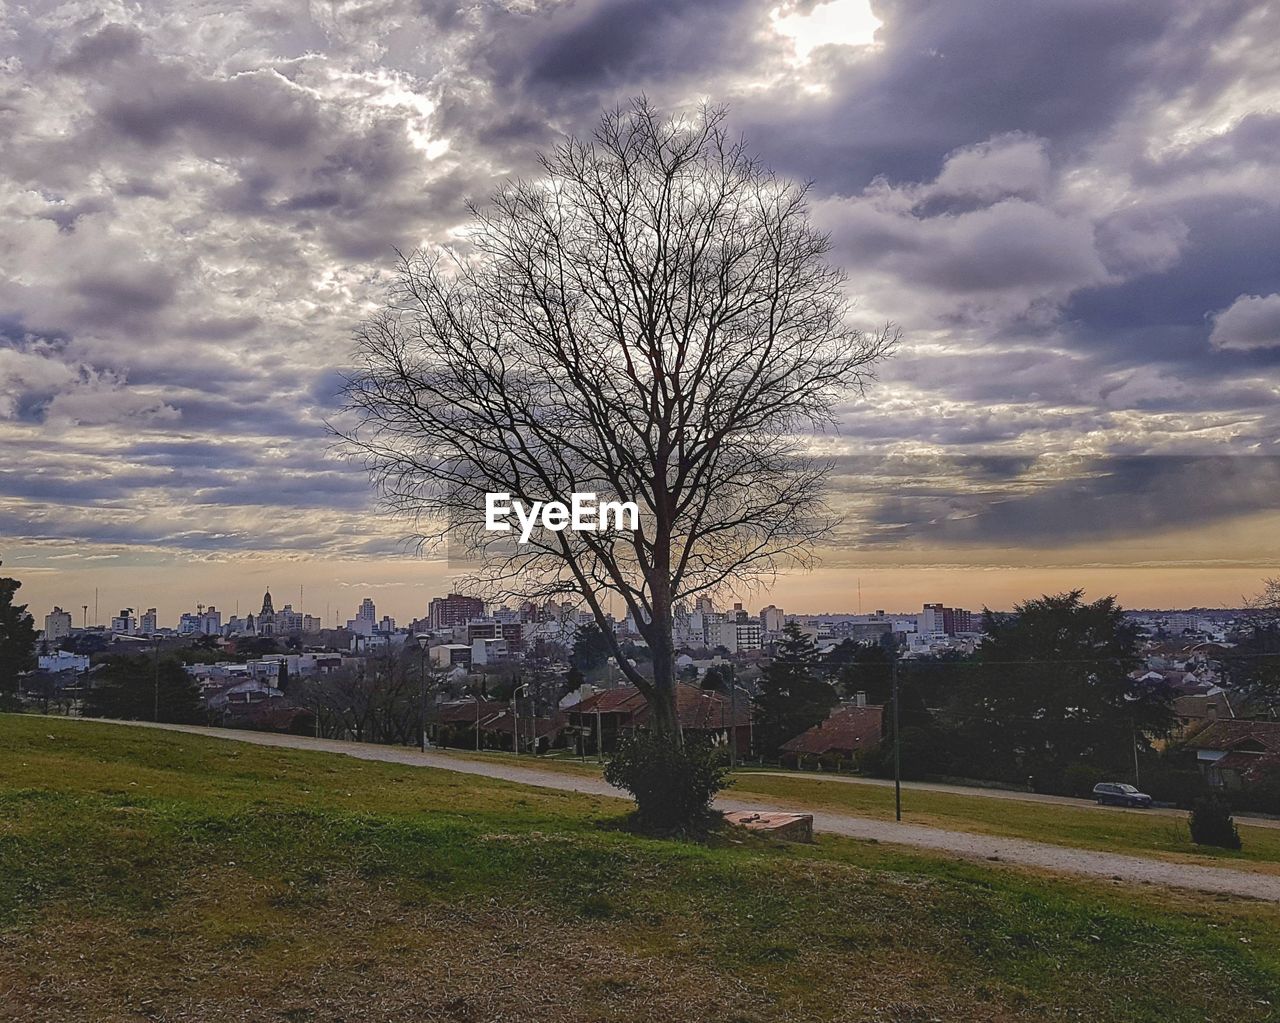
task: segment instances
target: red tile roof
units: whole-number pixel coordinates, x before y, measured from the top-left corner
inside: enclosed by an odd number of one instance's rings
[[[693,731],[713,731],[723,728],[748,726],[751,720],[751,702],[748,694],[739,689],[734,700],[718,692],[704,690],[686,683],[679,683],[676,688],[677,717],[681,728]],[[568,709],[571,714],[594,715],[598,712],[603,715],[617,715],[623,718],[622,725],[643,728],[651,717],[644,697],[635,687],[625,686],[603,691]]]
[[[834,709],[827,719],[781,745],[782,752],[818,756],[835,751],[849,756],[856,750],[866,749],[878,743],[882,737],[883,723],[883,708],[879,706],[842,706]]]
[[[1235,706],[1226,692],[1220,692],[1211,694],[1177,696],[1173,701],[1174,714],[1180,718],[1195,719],[1199,718],[1210,719],[1215,716],[1210,713],[1211,707],[1218,719],[1228,720],[1235,717]]]
[[[1214,721],[1187,741],[1188,748],[1211,750],[1234,750],[1247,745],[1261,746],[1261,750],[1270,753],[1280,753],[1280,722],[1233,719]]]
[[[466,700],[445,703],[438,706],[435,712],[435,720],[440,723],[465,723],[474,724],[477,714],[476,701]],[[497,701],[481,700],[479,708],[480,717],[482,722],[507,710],[507,704]]]
[[[532,719],[528,714],[521,713],[518,718],[504,708],[499,714],[482,721],[482,731],[506,734],[514,734],[517,723],[522,739],[528,739],[531,733],[540,737],[558,735],[566,723],[565,715],[558,713],[553,717],[540,716]]]

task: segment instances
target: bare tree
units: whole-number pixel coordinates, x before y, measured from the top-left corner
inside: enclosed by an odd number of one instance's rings
[[[420,542],[446,541],[473,561],[476,581],[496,598],[573,594],[584,600],[612,645],[622,671],[649,700],[656,728],[675,736],[673,615],[677,603],[734,583],[761,581],[785,567],[809,565],[816,544],[835,524],[822,496],[831,464],[817,455],[813,434],[833,426],[836,402],[866,384],[871,367],[895,346],[894,331],[866,334],[846,324],[845,275],[826,261],[829,238],[809,224],[805,187],[776,178],[726,133],[723,110],[705,109],[691,119],[667,118],[639,99],[628,110],[606,113],[590,140],[567,139],[542,159],[539,178],[506,184],[474,217],[463,247],[402,255],[388,304],[356,332],[361,366],[349,379],[340,434],[369,469],[389,508],[412,518]],[[504,491],[520,502],[569,501],[575,491],[639,504],[640,529],[603,532],[537,531],[526,545],[485,529],[485,494]],[[607,609],[616,594],[653,652],[652,680],[621,656]]]
[[[1268,624],[1280,623],[1280,577],[1269,577],[1263,579],[1261,592],[1245,598],[1244,605],[1249,616],[1256,622]]]

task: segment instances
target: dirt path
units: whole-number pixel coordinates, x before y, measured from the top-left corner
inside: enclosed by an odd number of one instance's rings
[[[1095,800],[1012,790],[988,788],[940,783],[911,781],[902,783],[903,791],[921,791],[980,798],[989,798],[1065,806],[1108,813],[1128,813],[1149,816],[1153,815],[1184,819],[1189,816],[1186,810],[1158,807],[1143,809],[1098,805]],[[761,776],[798,780],[892,788],[894,781],[886,779],[794,771],[750,770],[743,777]],[[1236,822],[1242,826],[1280,829],[1280,819],[1267,818],[1236,814]]]
[[[723,810],[756,810],[765,805],[780,811],[812,813],[816,831],[952,854],[967,859],[984,860],[1133,883],[1152,884],[1280,902],[1280,877],[1276,876],[1058,846],[1014,838],[978,835],[904,823],[870,819],[761,798],[728,797],[717,800],[716,807]],[[114,723],[198,734],[263,746],[336,753],[364,760],[430,767],[533,786],[600,796],[626,798],[602,779],[498,763],[487,763],[438,752],[290,735],[208,727],[129,722]]]

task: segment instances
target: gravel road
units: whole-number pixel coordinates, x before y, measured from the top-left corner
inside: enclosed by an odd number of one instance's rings
[[[745,799],[739,796],[717,799],[718,810],[758,810],[763,808],[813,814],[815,831],[946,853],[967,859],[1000,862],[1061,873],[1092,876],[1114,881],[1156,885],[1280,902],[1280,876],[1251,873],[1225,867],[1211,867],[1066,847],[1008,837],[986,836],[890,821],[870,819],[766,799]],[[257,745],[335,753],[360,759],[435,768],[528,785],[606,797],[626,797],[601,779],[499,763],[488,763],[454,756],[440,751],[421,752],[413,749],[243,730],[136,722],[114,723],[192,733]]]
[[[902,783],[903,791],[935,792],[968,797],[987,798],[1056,805],[1097,811],[1103,813],[1124,813],[1185,819],[1190,815],[1185,810],[1163,807],[1143,809],[1099,805],[1094,800],[1006,789],[986,788],[943,783],[910,781]],[[825,783],[848,784],[892,788],[894,781],[879,778],[794,771],[751,770],[751,776],[776,777]],[[1242,826],[1280,829],[1280,819],[1236,814],[1236,822]]]

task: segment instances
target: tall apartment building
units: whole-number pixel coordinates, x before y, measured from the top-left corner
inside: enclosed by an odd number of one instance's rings
[[[178,628],[179,634],[184,636],[195,635],[219,635],[222,630],[221,612],[211,605],[207,607],[200,605],[196,613],[185,612],[180,616]]]
[[[445,597],[436,597],[430,601],[428,611],[428,620],[433,631],[442,631],[465,625],[473,619],[485,617],[485,604],[481,599],[451,592]]]
[[[762,610],[760,616],[762,628],[765,633],[781,633],[785,627],[785,614],[783,609],[770,604]]]
[[[940,603],[924,604],[917,631],[924,635],[943,635],[954,636],[961,633],[970,633],[977,629],[977,620],[970,610],[946,607]]]
[[[111,633],[119,635],[136,635],[138,631],[138,622],[133,608],[124,608],[118,614],[111,619]]]
[[[507,650],[512,653],[523,651],[524,642],[524,623],[516,622],[502,622],[495,619],[472,620],[467,625],[467,642],[473,645],[480,640],[500,639],[505,641]]]
[[[51,643],[55,643],[70,635],[72,627],[72,617],[70,613],[65,611],[56,605],[51,612],[45,617],[44,634],[44,639]]]
[[[138,630],[140,635],[147,636],[154,636],[159,632],[157,610],[155,607],[149,609],[140,616]]]

